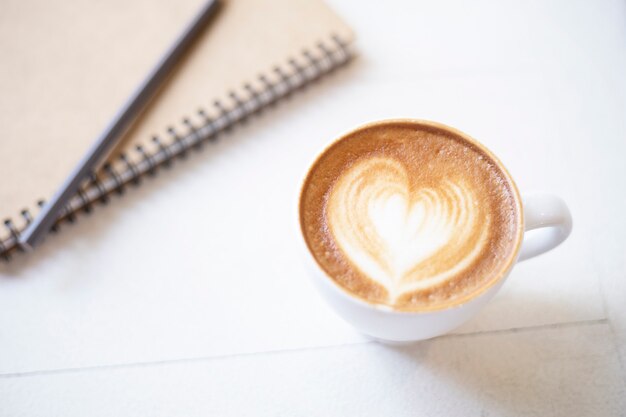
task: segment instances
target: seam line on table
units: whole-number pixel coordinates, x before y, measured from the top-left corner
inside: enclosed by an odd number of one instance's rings
[[[141,362],[135,362],[67,368],[28,371],[22,372],[0,373],[0,379],[78,373],[93,371],[128,369],[143,367],[171,365],[200,362],[206,362],[214,360],[286,353],[342,348],[357,345],[370,344],[379,342],[365,340],[337,345],[329,345],[301,348],[292,348],[272,350],[260,352],[241,353],[171,359]],[[480,331],[468,333],[448,334],[440,336],[434,339],[440,340],[477,337],[487,335],[510,334],[541,330],[559,329],[572,327],[602,325],[610,324],[607,318],[588,320],[532,326]]]

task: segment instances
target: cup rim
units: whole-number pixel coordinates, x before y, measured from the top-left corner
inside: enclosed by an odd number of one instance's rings
[[[525,228],[524,222],[522,198],[518,188],[509,172],[500,159],[481,143],[469,135],[455,128],[441,123],[423,119],[405,118],[394,118],[365,123],[342,134],[330,142],[319,152],[308,166],[305,174],[300,183],[298,195],[297,213],[300,238],[306,249],[307,257],[313,261],[318,271],[322,273],[325,281],[349,299],[365,306],[390,313],[409,314],[421,314],[449,310],[461,307],[471,301],[480,297],[507,277],[518,257],[522,242]],[[313,254],[305,235],[302,222],[302,198],[304,189],[312,170],[323,156],[338,143],[346,139],[359,131],[378,126],[390,125],[399,123],[418,125],[446,131],[455,135],[475,146],[495,163],[507,180],[513,191],[517,214],[517,230],[514,247],[505,266],[488,282],[473,292],[462,297],[451,303],[433,307],[426,307],[415,310],[402,310],[387,304],[373,302],[350,292],[333,279]]]

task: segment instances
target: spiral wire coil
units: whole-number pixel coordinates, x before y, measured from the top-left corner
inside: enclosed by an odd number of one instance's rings
[[[273,68],[276,81],[272,82],[268,76],[260,75],[257,79],[262,88],[255,88],[249,83],[244,84],[241,92],[231,91],[228,95],[228,103],[218,100],[213,101],[214,117],[202,108],[196,112],[201,124],[195,124],[188,118],[182,119],[182,125],[186,131],[182,134],[173,127],[167,129],[168,142],[157,136],[151,138],[156,150],[149,152],[141,145],[137,145],[132,152],[137,152],[134,159],[124,152],[117,157],[117,161],[107,161],[97,173],[93,173],[78,192],[66,205],[58,217],[51,231],[56,233],[63,222],[75,223],[78,212],[90,213],[96,203],[106,204],[111,194],[123,194],[128,185],[138,185],[145,175],[155,176],[159,168],[169,166],[177,158],[184,158],[191,149],[200,150],[206,142],[213,142],[224,132],[228,131],[235,125],[245,123],[249,116],[260,113],[264,108],[272,105],[296,91],[302,89],[316,80],[349,62],[353,55],[345,42],[338,35],[332,35],[330,43],[319,42],[314,50],[303,50],[299,59],[289,59],[285,67],[278,66]],[[29,209],[25,209],[20,212],[24,225],[18,228],[12,219],[5,219],[3,225],[7,233],[5,238],[0,237],[0,260],[9,261],[15,251],[23,251],[19,244],[20,232],[34,219]],[[44,200],[38,200],[37,207],[43,206]]]

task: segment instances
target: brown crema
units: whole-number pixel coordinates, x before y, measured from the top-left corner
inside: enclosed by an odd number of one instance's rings
[[[317,263],[341,289],[369,303],[386,305],[400,311],[424,311],[440,309],[463,303],[492,285],[505,275],[512,264],[519,248],[523,228],[519,194],[508,173],[489,151],[462,133],[432,122],[397,120],[375,123],[358,129],[337,140],[321,154],[310,169],[302,187],[299,211],[300,222],[305,241]]]

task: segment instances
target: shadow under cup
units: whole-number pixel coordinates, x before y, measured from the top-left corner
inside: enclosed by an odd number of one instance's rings
[[[366,335],[386,341],[413,341],[426,339],[448,332],[474,316],[497,292],[520,255],[525,225],[521,197],[515,184],[503,165],[489,150],[467,135],[447,126],[427,121],[402,119],[377,122],[360,127],[342,136],[327,147],[315,160],[307,173],[300,192],[298,214],[306,264],[314,283],[324,298],[338,314]],[[483,157],[494,167],[508,192],[509,203],[512,208],[507,246],[496,255],[501,257],[491,266],[483,260],[495,256],[493,246],[486,246],[477,259],[487,266],[478,270],[478,261],[466,262],[467,257],[458,261],[454,254],[445,258],[450,271],[456,268],[455,285],[463,279],[481,279],[480,283],[470,290],[455,295],[456,288],[444,280],[445,292],[434,285],[438,292],[422,291],[420,285],[431,277],[420,282],[419,268],[408,269],[417,279],[404,285],[414,285],[418,290],[405,293],[426,295],[422,298],[400,293],[399,300],[407,299],[415,304],[397,305],[389,301],[391,292],[379,291],[382,281],[391,274],[383,275],[384,271],[400,271],[384,267],[402,265],[398,260],[412,259],[412,249],[425,247],[419,241],[405,251],[409,257],[390,257],[388,248],[384,253],[387,257],[373,264],[362,256],[384,247],[405,248],[404,244],[414,244],[413,240],[406,240],[407,230],[443,230],[439,229],[411,229],[411,224],[428,225],[423,220],[396,224],[395,218],[408,213],[422,219],[431,212],[421,212],[420,202],[403,205],[404,211],[394,211],[393,193],[405,193],[407,201],[419,192],[406,178],[420,178],[428,183],[431,173],[424,169],[411,171],[412,167],[432,167],[442,184],[447,184],[450,172],[470,176],[472,167],[462,166],[451,171],[437,171],[432,159],[449,157],[426,142],[432,135],[450,138]],[[564,240],[571,229],[571,218],[565,204],[555,196],[544,196],[534,200],[532,227],[556,226],[558,232],[550,242],[535,242],[531,257],[550,249]],[[493,243],[493,236],[466,232],[468,221],[460,210],[453,219],[461,219],[451,227],[450,242],[457,242],[468,253],[473,253],[474,237],[478,236],[489,244]],[[482,201],[470,203],[453,188],[441,191],[477,210],[492,210],[481,206]],[[391,192],[390,203],[381,204],[374,198]],[[387,160],[388,154],[404,162],[405,172],[392,161]],[[422,146],[412,150],[399,145],[401,140]],[[400,184],[410,184],[393,191],[397,184],[387,178],[401,178]],[[491,182],[475,180],[479,187],[491,186]],[[380,224],[397,233],[382,234]],[[550,215],[550,222],[542,222],[542,211]],[[376,218],[381,206],[386,217]],[[428,203],[432,192],[422,194]],[[382,151],[372,151],[370,141]],[[334,256],[348,251],[353,256]],[[389,258],[397,263],[385,263]],[[410,136],[397,139],[405,133]]]

